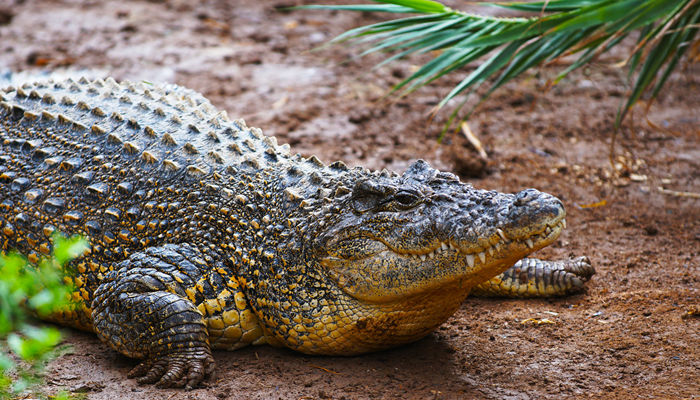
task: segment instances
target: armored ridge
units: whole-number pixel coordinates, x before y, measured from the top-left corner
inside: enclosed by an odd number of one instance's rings
[[[91,252],[74,263],[75,307],[52,316],[54,321],[96,332],[102,340],[123,354],[145,360],[129,375],[165,386],[194,386],[214,368],[210,348],[234,349],[245,345],[269,343],[312,354],[356,354],[410,342],[424,336],[448,318],[474,286],[490,293],[552,295],[577,290],[593,271],[586,259],[557,263],[519,259],[555,240],[564,226],[564,208],[558,199],[530,188],[514,195],[474,189],[451,174],[434,170],[421,160],[413,163],[403,175],[347,167],[339,162],[325,166],[315,157],[303,158],[239,120],[231,121],[200,95],[178,86],[80,80],[28,84],[0,92],[0,225],[3,250],[17,249],[34,261],[51,250],[52,232],[79,233],[90,238]]]

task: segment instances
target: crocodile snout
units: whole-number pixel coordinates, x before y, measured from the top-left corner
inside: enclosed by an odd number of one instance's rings
[[[566,215],[563,203],[556,197],[546,193],[541,192],[535,189],[526,189],[516,194],[513,202],[508,212],[506,221],[504,225],[512,232],[525,237],[543,229],[547,226],[553,226],[560,222]]]

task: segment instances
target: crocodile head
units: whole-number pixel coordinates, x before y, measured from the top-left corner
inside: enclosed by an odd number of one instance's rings
[[[333,301],[336,314],[326,337],[320,336],[325,342],[303,343],[297,350],[313,353],[353,354],[380,349],[416,340],[424,336],[452,315],[474,286],[497,275],[528,254],[553,242],[563,230],[565,213],[562,203],[552,196],[530,188],[514,195],[474,189],[471,185],[460,182],[456,176],[433,169],[425,161],[416,161],[401,176],[394,174],[366,174],[355,180],[350,191],[341,198],[336,198],[331,206],[336,212],[327,212],[315,221],[314,239],[307,243],[308,260],[333,284],[338,295]]]
[[[500,273],[528,254],[555,241],[563,228],[565,212],[562,203],[553,196],[529,189],[514,195],[475,189],[451,174],[432,169],[425,161],[416,161],[401,175],[390,173],[371,173],[361,168],[340,172],[322,185],[313,185],[314,171],[302,175],[309,180],[297,213],[290,223],[294,227],[286,236],[290,242],[276,245],[282,258],[271,258],[270,272],[261,275],[274,277],[274,282],[249,286],[247,292],[270,334],[287,346],[306,353],[347,355],[382,349],[416,340],[424,336],[452,315],[474,286]]]
[[[319,236],[314,245],[321,265],[344,292],[353,297],[367,303],[391,302],[458,283],[465,295],[471,287],[495,276],[528,254],[553,242],[563,229],[565,212],[562,204],[557,198],[530,188],[514,195],[474,189],[451,174],[432,169],[425,161],[416,161],[402,176],[384,177],[380,175],[358,181],[348,197],[344,216]]]

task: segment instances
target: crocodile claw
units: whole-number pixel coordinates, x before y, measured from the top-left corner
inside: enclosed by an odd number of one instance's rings
[[[572,275],[573,279],[573,283],[576,288],[581,288],[585,282],[586,282],[596,273],[595,269],[592,265],[588,257],[584,256],[581,256],[570,260],[564,265],[563,270]]]
[[[199,348],[195,348],[168,354],[143,361],[128,373],[128,378],[137,378],[138,384],[149,384],[156,383],[157,387],[163,388],[184,387],[188,389],[194,388],[213,372],[215,365],[214,359],[209,349]]]

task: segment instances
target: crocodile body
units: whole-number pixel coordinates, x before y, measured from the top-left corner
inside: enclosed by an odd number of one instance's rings
[[[530,188],[514,195],[474,189],[449,173],[438,171],[418,160],[403,174],[347,167],[341,162],[325,165],[315,158],[289,154],[289,149],[239,120],[230,120],[199,94],[177,86],[81,79],[32,83],[0,91],[0,238],[4,252],[14,248],[34,261],[51,252],[52,233],[81,234],[90,239],[91,251],[72,263],[75,306],[51,316],[54,321],[94,332],[111,347],[128,356],[144,360],[129,375],[165,386],[197,385],[213,368],[211,349],[234,349],[250,344],[273,344],[312,354],[357,354],[407,343],[423,337],[452,315],[473,288],[485,294],[550,295],[577,290],[593,271],[586,259],[552,263],[523,257],[555,240],[564,226],[564,208],[558,199]]]

